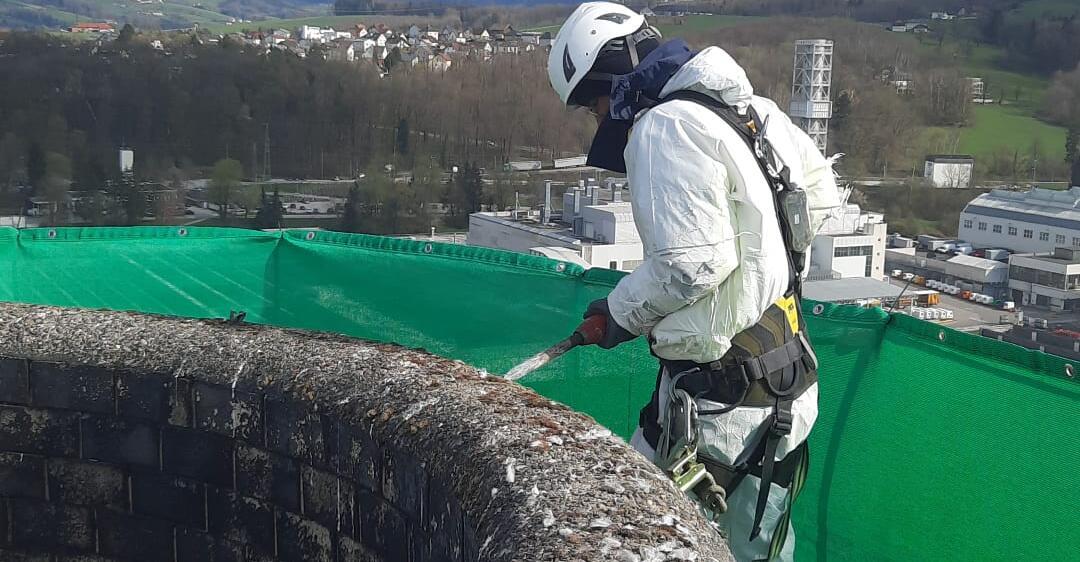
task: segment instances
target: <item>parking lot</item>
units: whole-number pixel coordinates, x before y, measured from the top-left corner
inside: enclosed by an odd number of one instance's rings
[[[942,293],[940,297],[940,302],[934,308],[943,308],[953,311],[954,319],[941,324],[967,331],[975,331],[982,327],[988,327],[1016,322],[1016,312],[1007,312],[996,307],[979,304]],[[903,288],[907,284],[904,280],[889,279],[892,284]],[[909,291],[917,289],[924,289],[924,287],[912,283],[908,288]]]

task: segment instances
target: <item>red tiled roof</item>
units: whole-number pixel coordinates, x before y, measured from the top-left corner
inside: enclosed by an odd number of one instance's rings
[[[83,22],[85,23],[76,23],[70,28],[73,30],[92,30],[109,31],[113,30],[113,26],[111,24],[107,23]]]

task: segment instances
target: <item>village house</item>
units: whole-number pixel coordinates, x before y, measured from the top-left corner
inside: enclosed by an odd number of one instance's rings
[[[110,33],[115,31],[114,27],[111,23],[101,22],[80,22],[82,23],[77,23],[68,28],[68,31],[75,33]]]

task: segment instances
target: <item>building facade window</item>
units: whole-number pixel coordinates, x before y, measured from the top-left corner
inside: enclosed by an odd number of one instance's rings
[[[966,228],[972,228],[973,222],[973,221],[969,219],[965,219],[963,222],[963,226]]]
[[[1017,234],[1017,228],[1015,227],[1010,226],[1009,228],[1008,226],[1008,234],[1012,236],[1018,235]]]
[[[1055,243],[1058,244],[1064,244],[1066,239],[1065,235],[1060,234],[1056,234],[1058,235],[1055,235]]]
[[[1002,226],[1000,225],[995,224],[992,229],[994,233],[1001,233],[1002,231]]]
[[[1040,232],[1039,236],[1039,240],[1042,241],[1048,241],[1049,239],[1049,233],[1047,232]]]
[[[871,256],[873,252],[873,246],[844,246],[834,248],[834,257],[868,256]]]
[[[1029,229],[1025,229],[1023,233],[1023,237],[1028,239],[1033,238],[1033,230]]]
[[[983,222],[979,222],[978,229],[978,230],[983,231],[985,231],[987,228],[987,223]]]
[[[1041,285],[1058,289],[1067,289],[1066,284],[1067,280],[1065,275],[1057,273],[1014,265],[1010,266],[1009,275],[1010,279]]]
[[[1080,237],[1073,237],[1072,240],[1072,245],[1075,246],[1080,246]]]
[[[864,271],[864,277],[870,277],[872,273],[872,265],[873,261],[871,259],[867,259]]]

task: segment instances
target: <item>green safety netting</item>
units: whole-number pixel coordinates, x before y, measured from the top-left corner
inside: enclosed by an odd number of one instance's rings
[[[1068,560],[1080,553],[1080,527],[1075,519],[1080,499],[1080,387],[1066,376],[1065,360],[883,311],[807,303],[803,303],[809,331],[820,358],[820,418],[811,439],[811,476],[795,510],[798,560]],[[78,307],[120,309],[192,317],[228,317],[231,311],[245,311],[248,321],[333,332],[418,347],[499,373],[571,332],[587,303],[606,294],[620,277],[619,273],[502,251],[418,241],[316,231],[265,232],[214,228],[140,228],[0,229],[0,300]],[[592,348],[575,351],[524,381],[528,386],[588,414],[625,437],[635,429],[638,409],[651,391],[657,365],[642,341],[607,352]]]

